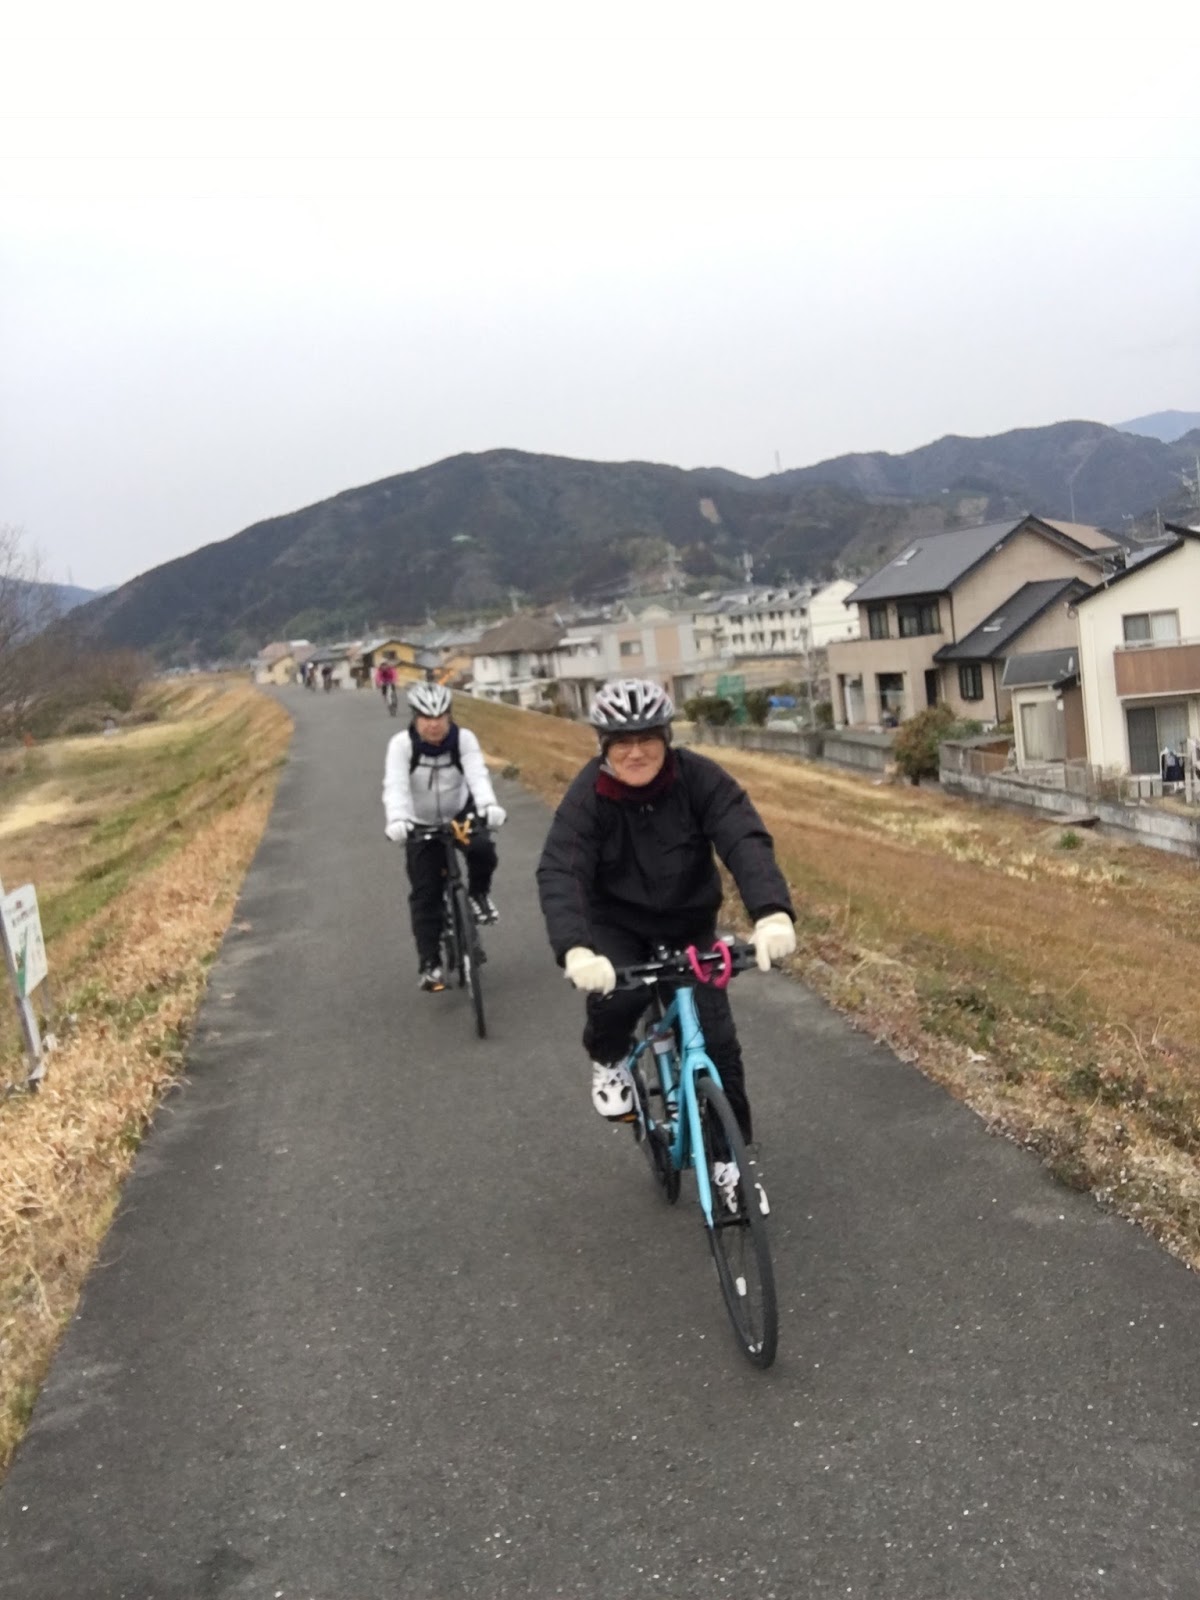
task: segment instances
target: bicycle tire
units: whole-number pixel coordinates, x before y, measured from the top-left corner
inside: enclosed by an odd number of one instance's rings
[[[477,1036],[482,1039],[487,1034],[481,974],[481,951],[478,933],[473,919],[465,886],[460,882],[456,887],[454,897],[457,918],[461,932],[460,986],[467,986],[472,1002]]]
[[[448,984],[452,976],[458,971],[460,943],[457,930],[457,918],[452,897],[445,895],[443,901],[443,923],[441,937],[443,964],[443,970]]]
[[[741,1178],[737,1189],[738,1212],[728,1213],[714,1192],[713,1223],[705,1225],[727,1311],[745,1357],[762,1370],[774,1362],[777,1346],[777,1300],[767,1227],[759,1202],[741,1132],[723,1091],[706,1075],[695,1083],[701,1118],[704,1163],[710,1175],[720,1147],[715,1132],[719,1128],[730,1158],[737,1162]]]

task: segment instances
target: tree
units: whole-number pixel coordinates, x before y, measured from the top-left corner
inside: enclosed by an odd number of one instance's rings
[[[46,631],[62,612],[56,587],[43,581],[40,557],[29,546],[22,528],[0,523],[0,737],[22,732],[34,708],[52,687],[55,679],[55,650],[46,637]]]

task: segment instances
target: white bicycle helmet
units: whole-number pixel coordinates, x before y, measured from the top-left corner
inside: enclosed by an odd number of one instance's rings
[[[436,719],[449,712],[452,702],[452,694],[444,685],[433,682],[419,682],[411,685],[407,692],[407,700],[417,715]]]
[[[673,702],[664,689],[652,681],[630,678],[607,683],[595,694],[589,718],[597,731],[602,746],[609,740],[625,734],[660,730],[667,740],[674,711]]]

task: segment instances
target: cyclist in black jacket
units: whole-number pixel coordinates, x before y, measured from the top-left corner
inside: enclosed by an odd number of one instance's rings
[[[551,946],[568,979],[588,995],[583,1043],[593,1063],[592,1103],[601,1114],[616,1121],[632,1110],[632,1085],[622,1061],[632,1044],[634,1028],[649,999],[648,991],[614,992],[615,968],[650,958],[656,945],[708,947],[713,941],[723,892],[713,850],[728,868],[755,926],[753,937],[763,971],[796,948],[790,892],[776,862],[771,837],[741,785],[716,762],[693,751],[670,747],[673,702],[656,683],[631,678],[605,685],[595,696],[591,719],[599,735],[600,751],[574,779],[555,815],[537,870],[539,893]],[[753,1137],[741,1052],[726,992],[698,985],[695,997],[706,1042],[746,1141]],[[734,1194],[737,1170],[713,1173],[723,1193]]]

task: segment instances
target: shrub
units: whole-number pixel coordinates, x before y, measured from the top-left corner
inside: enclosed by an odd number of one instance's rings
[[[816,703],[814,709],[815,724],[819,728],[832,729],[834,725],[833,710],[832,702],[828,700],[823,700]]]
[[[939,769],[938,749],[941,742],[951,736],[957,727],[954,715],[948,706],[941,704],[924,709],[904,723],[897,734],[893,746],[894,759],[900,772],[916,783],[923,777],[937,776]]]
[[[1073,830],[1067,829],[1059,836],[1058,847],[1065,850],[1072,850],[1080,848],[1082,840],[1079,834]]]
[[[764,689],[749,689],[745,695],[745,705],[747,714],[751,723],[756,726],[765,726],[770,708],[771,691]]]
[[[699,695],[685,702],[684,713],[688,720],[713,726],[724,726],[730,723],[735,713],[735,708],[732,702],[720,696],[712,695]]]

